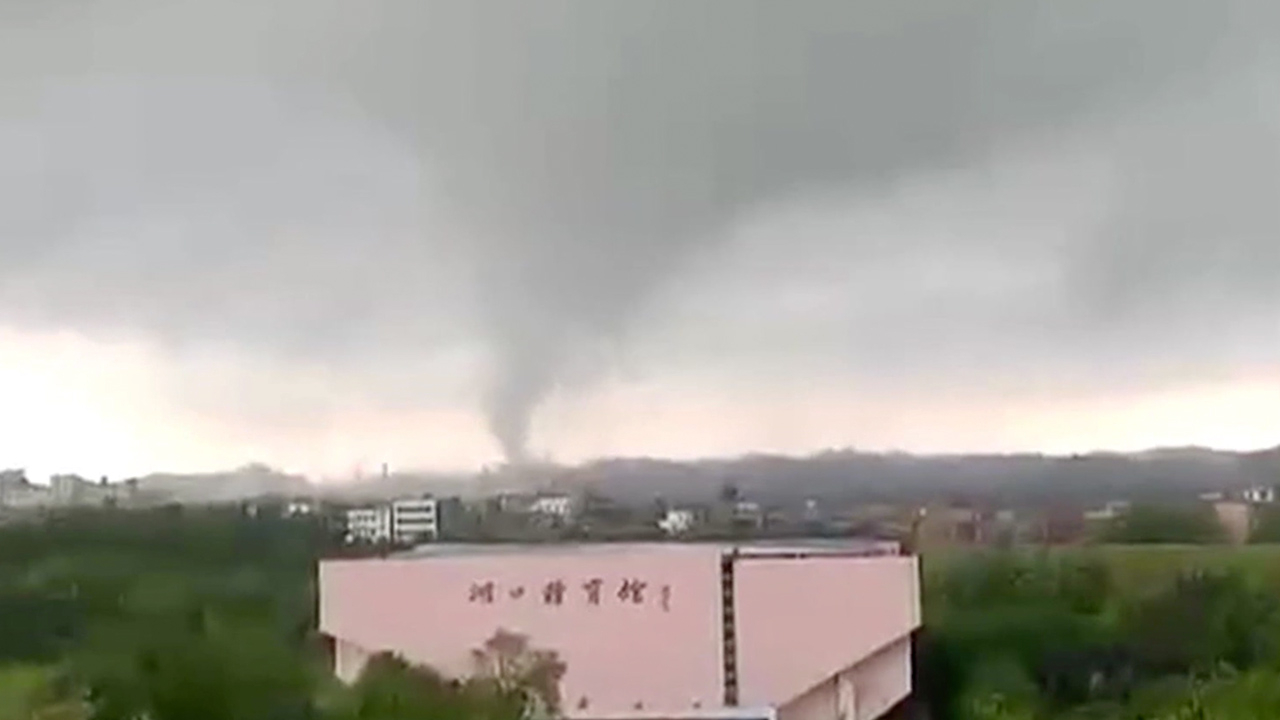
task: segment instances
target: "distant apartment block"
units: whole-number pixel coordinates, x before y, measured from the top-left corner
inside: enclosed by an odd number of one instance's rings
[[[37,508],[53,504],[53,495],[48,487],[31,483],[27,478],[24,472],[20,470],[5,470],[0,472],[0,508],[21,509]]]
[[[559,683],[560,715],[571,720],[669,720],[699,718],[726,720],[874,720],[901,704],[912,692],[912,635],[921,623],[917,558],[900,555],[895,543],[811,542],[731,545],[674,543],[571,545],[431,545],[387,558],[323,561],[320,565],[320,630],[333,640],[333,670],[343,681],[353,681],[373,655],[387,651],[455,677],[474,673],[477,652],[503,633],[524,636],[532,649],[553,652],[566,667]]]
[[[666,511],[656,524],[667,534],[673,536],[680,535],[690,532],[695,526],[698,519],[697,514],[693,509],[671,508]]]
[[[520,515],[530,512],[530,508],[537,499],[535,495],[529,493],[515,492],[499,492],[485,497],[481,502],[484,512],[494,514]]]
[[[765,520],[765,512],[763,508],[758,502],[747,500],[737,500],[732,504],[730,518],[731,522],[738,527],[756,529],[763,527]]]
[[[1255,504],[1268,504],[1276,502],[1277,497],[1276,488],[1273,486],[1257,486],[1246,489],[1242,494],[1242,498],[1245,502]]]
[[[440,530],[439,515],[439,501],[433,497],[424,497],[399,499],[391,502],[391,530],[394,541],[400,544],[407,544],[423,541],[430,541],[438,539]]]
[[[97,481],[91,481],[75,475],[61,474],[52,476],[48,485],[30,482],[22,470],[0,470],[0,508],[25,509],[29,510],[79,506],[90,507],[133,504],[139,496],[136,480],[111,483],[104,477]]]
[[[385,504],[350,509],[346,511],[346,542],[351,543],[363,543],[376,544],[383,543],[410,544],[438,539],[440,534],[440,500],[430,496],[397,499]]]
[[[1130,502],[1122,500],[1113,500],[1106,503],[1100,508],[1088,510],[1083,513],[1085,520],[1093,522],[1106,521],[1114,520],[1123,516],[1129,512],[1131,506]]]
[[[351,543],[367,543],[371,544],[390,543],[392,536],[392,520],[391,508],[388,504],[369,507],[353,508],[346,511],[346,542]]]
[[[1248,541],[1253,531],[1255,522],[1254,507],[1251,503],[1224,499],[1212,503],[1214,514],[1229,541],[1234,544],[1244,544]]]
[[[572,496],[565,494],[543,494],[534,498],[529,506],[529,513],[565,520],[569,519],[574,514],[577,504]]]
[[[981,544],[988,541],[990,523],[985,511],[968,506],[939,504],[921,508],[916,532],[919,545],[925,548],[943,547],[947,546]]]

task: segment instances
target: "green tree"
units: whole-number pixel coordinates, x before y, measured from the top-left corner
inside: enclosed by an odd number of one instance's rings
[[[1006,657],[994,657],[979,663],[971,669],[967,688],[960,700],[959,716],[964,720],[1032,720],[1037,717],[1040,695],[1035,683],[1018,660]]]
[[[1056,709],[1124,692],[1123,666],[1110,625],[1113,585],[1108,569],[1093,560],[1002,552],[978,555],[951,565],[943,573],[931,573],[926,582],[926,655],[921,664],[927,703],[939,715],[944,708],[969,707],[954,712],[973,715],[975,702],[993,713],[994,691],[974,689],[993,684],[979,675],[981,667],[1016,667],[1018,675],[1033,684],[1043,706]],[[998,688],[1001,712],[1013,712],[1008,688]],[[1019,704],[1017,712],[1031,711]]]
[[[304,659],[287,647],[268,628],[240,623],[226,624],[197,611],[180,624],[173,619],[155,620],[142,638],[139,624],[126,624],[98,634],[99,644],[77,658],[78,677],[88,690],[93,720],[124,720],[143,716],[157,720],[231,720],[304,717],[312,702],[313,678]]]
[[[1187,571],[1178,575],[1169,588],[1131,604],[1125,614],[1123,629],[1135,660],[1151,673],[1208,673],[1224,663],[1236,668],[1248,668],[1274,657],[1273,632],[1259,632],[1274,628],[1280,618],[1280,605],[1272,594],[1255,588],[1238,572]]]
[[[1225,670],[1203,679],[1185,678],[1162,683],[1158,692],[1146,694],[1120,713],[1112,716],[1135,720],[1267,720],[1280,716],[1280,676],[1271,671],[1253,671],[1243,674]]]
[[[531,648],[526,636],[500,630],[482,646],[473,652],[473,675],[477,680],[493,682],[502,697],[521,697],[534,715],[559,715],[562,709],[560,686],[566,667],[555,652]]]
[[[1250,543],[1269,544],[1280,543],[1280,508],[1268,505],[1261,505],[1254,509],[1255,516],[1254,523],[1249,539]]]
[[[1114,520],[1102,535],[1107,542],[1125,544],[1200,544],[1222,542],[1225,538],[1224,530],[1208,505],[1135,505],[1127,512]]]
[[[450,680],[429,668],[413,665],[389,653],[372,657],[354,686],[338,693],[338,699],[328,707],[326,715],[332,720],[415,720],[421,718],[437,718],[441,720],[519,720],[523,717],[524,699],[516,692],[503,693],[496,684],[473,681]]]
[[[0,669],[0,720],[24,720],[40,709],[53,703],[56,699],[54,684],[54,671],[46,667],[31,665],[15,665]]]

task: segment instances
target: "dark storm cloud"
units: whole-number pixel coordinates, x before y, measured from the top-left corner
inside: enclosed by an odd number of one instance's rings
[[[1124,139],[1120,183],[1106,227],[1062,257],[1084,324],[1150,303],[1206,276],[1197,247],[1230,247],[1208,271],[1215,286],[1243,280],[1250,301],[1274,300],[1275,224],[1266,200],[1276,191],[1274,105],[1242,121],[1224,122],[1214,94],[1226,82],[1231,109],[1276,42],[1278,11],[1267,0],[1170,0],[803,2],[335,2],[133,2],[6,4],[14,18],[0,53],[7,88],[0,148],[20,160],[0,169],[6,211],[0,221],[0,309],[38,323],[122,328],[187,341],[219,337],[258,351],[358,357],[372,344],[414,360],[480,329],[494,357],[487,404],[493,430],[511,459],[523,453],[530,415],[584,343],[614,339],[682,265],[724,238],[734,220],[767,204],[815,192],[872,198],[908,178],[966,167],[1014,145],[1137,122],[1156,131]],[[831,248],[874,244],[874,238],[839,237]],[[1216,167],[1215,179],[1200,176],[1201,160]]]

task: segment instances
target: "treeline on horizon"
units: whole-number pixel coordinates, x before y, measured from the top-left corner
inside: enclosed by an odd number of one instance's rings
[[[382,657],[354,687],[343,687],[330,678],[325,643],[316,634],[315,563],[341,540],[313,518],[250,517],[237,508],[170,508],[143,511],[83,510],[0,527],[0,720],[127,720],[210,720],[474,718],[516,720],[534,697],[553,712],[555,693],[545,690],[563,666],[512,638],[495,638],[491,652],[533,653],[545,662],[498,663],[528,669],[521,677],[484,676],[469,682]],[[1262,544],[1239,548],[1218,544],[1202,517],[1178,508],[1137,508],[1109,539],[1152,543],[958,553],[925,558],[925,625],[918,639],[915,711],[935,720],[1158,720],[1193,717],[1244,720],[1280,717],[1280,547]],[[1280,541],[1280,522],[1268,521],[1272,538]]]
[[[1161,501],[1196,498],[1200,494],[1280,484],[1280,452],[1280,448],[1244,453],[1195,448],[1166,449],[1135,453],[1095,453],[1061,456],[1027,453],[1015,454],[921,455],[834,450],[803,456],[753,454],[740,457],[683,461],[655,458],[607,458],[575,466],[533,465],[518,474],[532,490],[551,484],[563,487],[585,487],[628,504],[648,503],[658,496],[672,502],[702,502],[715,496],[725,484],[733,484],[753,500],[789,505],[810,497],[845,503],[924,503],[938,500],[972,502],[1007,507],[1051,506],[1094,507],[1110,500]],[[255,465],[243,470],[199,475],[152,474],[139,479],[140,488],[192,502],[228,501],[262,495],[317,493],[338,498],[431,491],[443,494],[466,494],[477,489],[474,475],[394,472],[388,478],[358,482],[308,483],[304,478]]]
[[[1280,484],[1280,449],[1246,453],[1196,449],[1152,451],[1145,453],[1097,453],[1077,455],[1006,454],[924,455],[831,451],[803,457],[752,455],[732,459],[685,462],[650,459],[603,461],[571,470],[566,477],[591,483],[596,490],[611,496],[638,500],[658,494],[671,499],[696,499],[711,496],[722,483],[731,482],[752,499],[784,503],[808,496],[853,502],[900,502],[925,503],[941,499],[974,502],[1009,507],[1060,504],[1092,508],[1109,500],[1160,501],[1195,498],[1201,494]]]

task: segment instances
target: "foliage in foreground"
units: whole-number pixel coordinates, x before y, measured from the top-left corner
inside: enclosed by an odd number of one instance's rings
[[[332,541],[317,523],[222,510],[165,509],[156,511],[77,513],[37,525],[0,527],[0,720],[302,720],[409,720],[413,718],[515,720],[529,713],[553,715],[561,708],[556,691],[564,664],[517,636],[501,634],[476,651],[473,679],[457,681],[391,657],[377,657],[351,688],[334,683],[315,636],[315,562]],[[929,566],[925,581],[926,628],[919,642],[917,690],[937,720],[1250,720],[1280,717],[1280,554],[1269,548],[1127,546],[1068,552],[981,554]]]
[[[1236,569],[1175,568],[1167,582],[1134,590],[1119,582],[1104,553],[1003,553],[972,556],[929,574],[926,584],[926,630],[922,640],[918,688],[936,717],[972,720],[1055,718],[1126,720],[1203,717],[1230,720],[1280,716],[1272,702],[1280,693],[1280,601],[1274,587]]]

